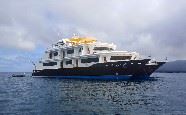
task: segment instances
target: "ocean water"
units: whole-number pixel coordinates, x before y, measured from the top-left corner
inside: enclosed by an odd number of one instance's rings
[[[63,79],[57,78],[32,78],[28,72],[28,77],[9,77],[14,73],[0,73],[0,115],[66,115],[126,115],[134,115],[138,114],[143,115],[148,114],[157,115],[161,114],[168,115],[181,115],[186,114],[186,73],[156,73],[152,75],[150,79],[127,80],[123,81],[114,81],[82,80]]]

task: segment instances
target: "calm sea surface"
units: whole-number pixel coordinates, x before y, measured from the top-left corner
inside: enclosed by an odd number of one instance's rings
[[[67,115],[75,114],[82,115],[120,115],[118,114],[125,115],[148,114],[153,114],[157,115],[162,114],[168,114],[166,115],[175,114],[186,115],[186,74],[180,73],[156,73],[152,75],[152,78],[144,80],[109,81],[83,80],[71,80],[55,78],[33,78],[29,76],[21,78],[15,77],[9,77],[14,73],[0,73],[0,115],[5,115],[9,114],[16,115]]]

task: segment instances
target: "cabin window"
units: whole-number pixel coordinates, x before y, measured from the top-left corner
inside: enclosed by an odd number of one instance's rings
[[[131,56],[111,56],[110,60],[126,60],[131,59]]]
[[[90,49],[88,47],[87,52],[89,55],[90,53]]]
[[[52,59],[52,53],[49,53],[49,58]]]
[[[51,62],[47,63],[43,63],[43,66],[52,66],[57,65],[57,62]]]
[[[83,50],[80,48],[79,51],[80,52]]]
[[[113,50],[113,48],[109,48],[109,50]]]
[[[94,47],[94,50],[109,50],[113,48],[103,47]]]
[[[67,50],[67,54],[73,54],[74,53],[74,49],[70,50]]]
[[[61,64],[61,68],[63,68],[63,61],[61,61],[60,66]]]
[[[54,52],[54,56],[57,56],[58,54],[58,52]]]
[[[105,64],[107,61],[105,56],[104,59]]]
[[[95,62],[99,62],[99,58],[88,58],[86,59],[81,59],[81,63],[88,63]]]
[[[76,59],[76,67],[78,67],[78,59]]]
[[[63,51],[63,59],[65,56],[65,51]]]
[[[62,45],[66,44],[62,41],[60,42],[57,43],[61,45]]]
[[[72,64],[72,60],[68,60],[70,61],[66,61],[66,65],[71,64]]]

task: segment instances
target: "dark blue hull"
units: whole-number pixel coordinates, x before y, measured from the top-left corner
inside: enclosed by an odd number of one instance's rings
[[[121,75],[117,76],[111,75],[106,75],[104,76],[33,76],[36,77],[48,77],[52,78],[50,77],[54,78],[69,79],[77,79],[92,80],[128,80],[132,78],[132,76],[128,75]],[[143,76],[146,77],[148,76]]]
[[[141,76],[146,77],[150,76],[154,71],[160,67],[163,63],[162,64],[154,65],[148,65],[147,67],[146,63],[148,63],[149,59],[145,59],[143,60],[139,60],[123,61],[113,62],[101,63],[95,64],[89,67],[82,67],[68,68],[52,69],[38,70],[34,70],[32,75],[38,77],[58,77],[66,79],[103,79],[108,80],[106,79],[115,80],[119,80],[132,78]]]

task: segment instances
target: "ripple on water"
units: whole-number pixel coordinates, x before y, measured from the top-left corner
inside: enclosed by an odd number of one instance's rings
[[[0,114],[58,114],[100,114],[163,114],[186,114],[186,103],[185,99],[186,95],[185,82],[186,78],[186,74],[172,74],[158,73],[154,74],[152,78],[148,79],[129,80],[123,81],[116,81],[76,80],[55,79],[45,78],[31,78],[33,77],[16,78],[8,77],[10,73],[6,74],[0,73]]]

